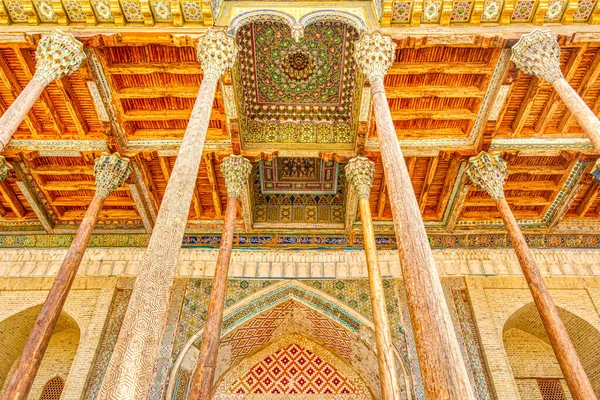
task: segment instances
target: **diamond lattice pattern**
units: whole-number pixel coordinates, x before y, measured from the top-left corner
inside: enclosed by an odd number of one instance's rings
[[[334,367],[309,350],[304,348],[298,344],[294,343],[283,349],[277,351],[252,367],[243,377],[235,381],[229,390],[230,393],[241,394],[351,394],[356,393],[356,387]]]

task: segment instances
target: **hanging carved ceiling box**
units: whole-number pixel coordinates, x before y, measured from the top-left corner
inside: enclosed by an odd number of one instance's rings
[[[303,36],[294,41],[290,27],[282,22],[267,21],[249,23],[238,30],[236,38],[240,51],[238,67],[234,73],[243,144],[245,148],[272,148],[274,143],[278,143],[278,148],[293,148],[297,150],[345,150],[353,148],[357,123],[356,118],[362,78],[351,55],[355,42],[359,37],[359,32],[353,27],[344,23],[332,21],[317,22],[306,27]]]

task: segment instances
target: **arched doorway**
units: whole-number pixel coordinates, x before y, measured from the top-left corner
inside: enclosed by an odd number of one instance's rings
[[[76,321],[66,313],[62,312],[47,349],[41,365],[33,384],[30,393],[30,398],[40,398],[44,388],[49,381],[58,377],[64,380],[68,377],[72,363],[78,349],[80,338],[80,329]],[[17,361],[23,349],[41,308],[41,304],[22,311],[7,318],[0,322],[0,380],[3,390],[12,371],[16,367]]]
[[[518,310],[507,319],[503,331],[503,342],[519,392],[522,398],[531,398],[532,392],[542,399],[561,399],[561,392],[564,399],[570,399],[570,394],[537,310],[533,303],[529,303]],[[596,349],[600,342],[600,332],[589,323],[580,317],[558,306],[558,311],[589,378],[596,394],[600,395],[600,354]]]
[[[336,393],[344,399],[363,399],[380,398],[380,386],[374,335],[372,323],[334,299],[297,281],[288,281],[273,285],[226,310],[215,380],[215,398],[219,399],[234,390],[239,379],[250,377],[265,360],[277,360],[283,353],[293,350],[304,355],[304,363],[316,358],[331,365],[330,373],[338,377],[338,382],[350,382],[349,393]],[[199,350],[202,332],[198,332],[188,341],[173,368],[167,392],[167,400],[185,399]],[[324,377],[316,373],[317,369],[313,368],[314,381],[307,380],[306,371],[269,371],[262,367],[263,377],[269,378],[263,387],[276,388],[269,380],[275,376],[287,385],[283,390],[279,385],[279,391],[298,390],[292,383],[304,376],[300,386],[305,392],[296,394],[329,395],[334,388],[323,385]],[[402,389],[402,399],[408,399],[409,381],[399,356],[396,351],[400,385]],[[263,390],[258,386],[245,386],[246,395],[259,395],[253,390]],[[261,394],[276,399],[279,394],[294,394],[293,392]]]

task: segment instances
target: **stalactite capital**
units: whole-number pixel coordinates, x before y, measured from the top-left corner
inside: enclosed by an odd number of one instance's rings
[[[395,57],[396,44],[392,41],[391,37],[382,35],[380,31],[375,31],[369,34],[365,32],[357,43],[356,41],[354,52],[354,59],[362,71],[370,82],[377,78],[382,78],[386,75],[387,71],[393,64]]]
[[[7,178],[9,174],[13,169],[13,167],[6,161],[5,157],[1,156],[0,157],[0,182],[2,182]]]
[[[503,185],[508,175],[508,170],[506,162],[498,155],[492,155],[483,151],[476,156],[470,158],[468,162],[466,173],[472,182],[476,185],[478,189],[486,191],[493,199],[497,200],[504,197]]]
[[[560,48],[555,36],[549,31],[542,31],[537,29],[529,34],[523,35],[512,49],[512,55],[511,59],[519,69],[526,73],[546,80],[551,84],[557,80],[563,78],[560,68]]]
[[[197,48],[197,56],[201,64],[204,74],[211,74],[219,78],[234,65],[238,53],[238,49],[234,38],[221,29],[216,29],[210,28],[205,35],[200,38]]]
[[[43,82],[47,85],[54,80],[59,79],[71,74],[81,67],[86,58],[82,43],[78,41],[70,34],[55,30],[49,35],[42,38],[37,46],[36,55],[36,69],[34,78]]]
[[[239,198],[245,185],[247,184],[249,175],[251,171],[252,167],[248,160],[240,155],[232,155],[225,158],[221,164],[221,170],[224,177],[228,195],[228,197],[234,197]]]
[[[361,199],[369,199],[371,189],[374,176],[374,163],[365,157],[357,156],[349,161],[345,168],[346,178],[350,185],[354,188]]]
[[[595,164],[591,173],[597,183],[600,184],[600,159],[598,159],[595,163]]]
[[[95,161],[94,172],[96,180],[96,195],[106,199],[110,194],[110,193],[120,187],[128,177],[130,173],[129,164],[129,159],[122,157],[117,153],[111,154],[104,153]]]

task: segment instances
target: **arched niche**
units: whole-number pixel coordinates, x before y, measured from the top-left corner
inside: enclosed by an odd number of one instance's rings
[[[283,281],[268,287],[225,310],[219,355],[215,377],[215,387],[219,386],[234,369],[241,365],[247,365],[252,357],[263,349],[287,337],[298,335],[324,348],[348,365],[361,380],[365,382],[373,398],[380,398],[380,385],[373,323],[361,315],[327,295],[297,281]],[[170,377],[166,398],[170,400],[185,398],[196,363],[202,336],[202,330],[191,337],[183,348],[175,364]],[[394,348],[397,364],[398,378],[404,398],[408,399],[407,393],[411,393],[409,379],[397,349]]]
[[[70,315],[63,311],[60,316],[33,384],[30,393],[31,398],[39,398],[47,382],[54,377],[68,378],[72,362],[75,357],[79,344],[81,331],[78,324]],[[37,305],[19,312],[0,321],[0,381],[3,392],[9,376],[16,367],[20,356],[37,317],[41,309],[41,305]]]
[[[503,342],[517,386],[522,397],[526,398],[532,393],[539,393],[539,382],[550,381],[558,381],[564,392],[568,397],[568,389],[556,358],[536,307],[534,303],[528,303],[512,314],[507,320],[503,329]],[[600,354],[597,350],[600,339],[600,332],[586,320],[561,307],[557,307],[560,317],[564,324],[577,353],[597,395],[600,395]]]

